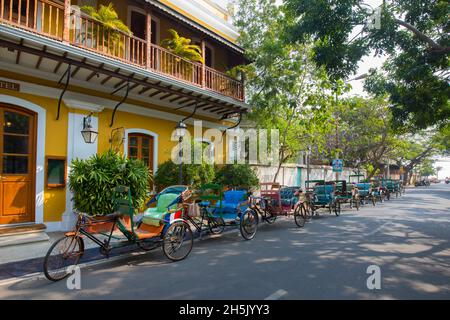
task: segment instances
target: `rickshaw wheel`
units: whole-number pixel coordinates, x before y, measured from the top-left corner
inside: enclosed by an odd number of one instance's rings
[[[257,213],[250,209],[248,209],[242,214],[240,222],[240,232],[242,236],[245,240],[249,240],[253,239],[257,231],[258,219]]]
[[[305,206],[304,208],[303,204],[298,206],[297,206],[294,212],[294,220],[297,226],[301,228],[304,227],[307,217]]]
[[[55,242],[53,244],[49,249],[44,259],[44,274],[46,278],[52,281],[59,281],[70,275],[68,267],[77,265],[79,261],[84,253],[84,243],[83,239],[75,235],[69,235],[61,238]]]
[[[360,199],[356,198],[355,198],[354,202],[355,200],[355,206],[357,211],[359,211],[360,205]]]
[[[178,261],[182,260],[187,257],[190,253],[192,249],[193,245],[193,235],[192,231],[190,227],[186,222],[182,221],[179,221],[172,223],[164,235],[162,248],[164,253],[167,258],[173,261]]]
[[[212,234],[220,234],[224,231],[225,227],[225,222],[223,218],[220,217],[216,218],[212,217],[208,219],[208,226]]]
[[[336,216],[340,216],[341,210],[341,206],[339,201],[336,201],[335,205],[334,203],[334,211]]]

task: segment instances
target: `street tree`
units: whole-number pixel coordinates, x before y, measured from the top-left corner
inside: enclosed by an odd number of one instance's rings
[[[397,127],[406,126],[423,129],[433,125],[447,125],[450,117],[450,106],[448,100],[450,93],[449,82],[450,25],[448,17],[449,11],[448,0],[385,0],[379,8],[373,8],[361,0],[285,0],[287,16],[295,22],[288,26],[289,43],[302,43],[314,41],[314,60],[318,66],[324,66],[331,79],[346,79],[357,71],[358,64],[364,56],[371,54],[387,57],[386,62],[381,70],[372,70],[366,80],[366,89],[375,94],[380,95],[388,94],[393,114],[393,120]]]
[[[246,73],[248,100],[254,111],[247,117],[258,126],[267,129],[279,129],[280,144],[278,169],[274,177],[275,182],[282,164],[297,157],[300,150],[306,150],[307,146],[313,144],[320,149],[323,144],[323,138],[329,126],[329,106],[331,102],[331,97],[330,93],[331,85],[323,68],[317,68],[312,60],[312,46],[308,43],[287,43],[284,38],[284,32],[291,22],[286,16],[282,8],[270,0],[237,0],[234,18],[234,23],[240,31],[239,41],[245,50],[248,59],[251,63],[239,69]]]

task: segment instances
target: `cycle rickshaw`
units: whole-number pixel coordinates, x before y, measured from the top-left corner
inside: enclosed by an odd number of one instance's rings
[[[191,223],[200,235],[200,239],[205,232],[213,234],[220,234],[224,231],[226,227],[238,227],[241,235],[245,240],[249,240],[253,239],[257,231],[258,217],[254,212],[248,209],[248,199],[249,195],[246,190],[231,190],[223,191],[223,187],[218,184],[205,184],[200,187],[194,200],[190,203],[185,203],[185,219]]]
[[[351,210],[354,206],[358,212],[359,209],[361,200],[359,195],[358,188],[352,184],[347,184],[347,180],[340,180],[336,181],[336,186],[335,193],[336,199],[342,203],[349,203]]]
[[[270,224],[274,223],[278,216],[286,216],[293,215],[295,223],[299,227],[304,227],[307,217],[306,208],[303,197],[300,201],[299,193],[300,187],[281,187],[279,183],[260,183],[260,197],[251,197],[251,209],[261,216],[262,220]]]
[[[336,182],[327,182],[323,180],[307,180],[305,182],[307,193],[307,201],[312,215],[317,214],[318,209],[324,208],[328,209],[329,213],[331,214],[334,212],[336,216],[339,216],[341,212],[340,202],[336,196],[335,192],[336,188]]]
[[[49,249],[44,259],[44,274],[50,281],[58,281],[67,277],[70,273],[70,267],[78,264],[85,250],[83,237],[86,237],[99,246],[101,254],[108,256],[112,249],[133,244],[138,245],[142,250],[147,251],[160,247],[167,258],[173,261],[178,261],[187,257],[191,252],[193,245],[193,234],[189,225],[182,217],[183,208],[181,205],[184,200],[182,194],[168,192],[156,195],[157,206],[147,210],[139,221],[135,222],[135,208],[133,207],[130,189],[124,186],[114,188],[113,204],[115,208],[114,212],[101,218],[92,217],[79,212],[76,225],[74,230],[66,233],[64,237],[56,241]],[[118,238],[114,233],[118,231],[124,236]],[[111,244],[112,239],[119,240],[115,243]]]

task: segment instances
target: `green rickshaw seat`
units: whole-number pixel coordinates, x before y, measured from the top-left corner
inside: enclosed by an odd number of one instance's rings
[[[168,194],[164,194],[160,195],[157,202],[157,206],[153,208],[149,208],[145,210],[142,220],[142,223],[149,225],[155,226],[159,226],[164,217],[167,213],[168,207],[173,201],[180,196],[177,194],[170,193]],[[173,209],[177,206],[175,204],[168,209]]]

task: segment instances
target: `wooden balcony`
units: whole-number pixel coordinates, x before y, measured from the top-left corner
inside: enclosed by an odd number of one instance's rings
[[[99,54],[147,69],[197,86],[235,99],[240,101],[244,101],[244,87],[242,82],[232,78],[223,73],[196,62],[189,61],[163,48],[151,43],[149,39],[144,40],[116,29],[111,29],[89,16],[71,9],[70,1],[60,2],[48,0],[0,0],[0,22],[22,28],[47,37],[95,52]]]

